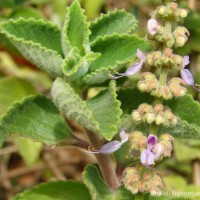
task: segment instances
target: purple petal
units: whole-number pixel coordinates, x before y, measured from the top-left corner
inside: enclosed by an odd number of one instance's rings
[[[185,66],[187,66],[190,62],[189,56],[184,56],[183,58],[183,62],[182,67],[184,70]]]
[[[89,150],[90,153],[97,154],[101,153],[104,154],[110,154],[116,151],[121,147],[122,143],[118,141],[114,140],[114,141],[109,142],[103,145],[99,150],[96,150],[92,151],[94,150]]]
[[[151,166],[154,162],[154,155],[149,149],[145,149],[145,151],[144,149],[141,155],[141,163],[146,166]]]
[[[193,76],[189,70],[188,69],[184,69],[182,70],[181,71],[181,78],[185,81],[187,85],[192,86],[194,85],[194,80]]]
[[[156,144],[157,142],[157,137],[156,136],[151,134],[151,135],[148,136],[147,143],[147,149],[151,150]]]
[[[143,63],[144,62],[139,62],[141,63],[136,63],[134,64],[129,68],[127,70],[124,74],[124,76],[131,76],[137,73],[141,70]]]
[[[159,144],[156,144],[152,150],[152,151],[154,155],[154,159],[157,160],[158,160],[163,153],[164,153],[164,149],[162,145],[158,143]]]
[[[142,61],[146,59],[146,56],[144,52],[143,52],[139,49],[137,49],[137,51],[136,55],[139,60],[140,58],[140,61]]]
[[[149,19],[147,25],[147,27],[149,34],[154,35],[157,33],[159,25],[158,24],[157,20],[155,19]]]
[[[122,129],[119,134],[120,134],[121,142],[122,143],[126,143],[124,142],[128,141],[128,135],[126,133],[124,129]]]

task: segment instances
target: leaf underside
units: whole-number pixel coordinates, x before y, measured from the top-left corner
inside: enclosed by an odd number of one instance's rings
[[[52,96],[54,101],[56,105],[59,109],[65,116],[78,122],[87,129],[98,133],[106,139],[111,140],[117,133],[117,124],[119,123],[120,119],[121,112],[120,107],[120,102],[116,98],[115,83],[113,80],[110,84],[109,89],[102,92],[95,97],[91,99],[86,102],[81,99],[74,91],[69,84],[59,78],[53,84],[52,92]]]

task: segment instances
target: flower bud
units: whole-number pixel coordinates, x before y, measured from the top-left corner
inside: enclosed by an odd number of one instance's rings
[[[165,133],[166,134],[162,134],[159,139],[162,140],[173,142],[175,140],[173,136],[169,134]]]
[[[142,117],[139,111],[135,110],[132,112],[132,118],[134,122],[138,122],[142,121]]]
[[[188,13],[189,12],[185,9],[179,9],[179,15],[182,19],[183,18],[187,17]]]
[[[161,124],[165,123],[165,119],[162,114],[158,114],[155,119],[156,125],[161,125]]]
[[[171,155],[171,154],[173,147],[171,142],[169,141],[163,140],[158,143],[162,145],[164,150],[163,151],[163,156],[166,157],[170,157]]]
[[[129,134],[129,138],[131,151],[134,150],[134,151],[138,151],[142,152],[146,147],[147,139],[148,138],[141,133],[143,132],[135,131],[133,133]]]
[[[148,86],[147,85],[145,81],[139,81],[137,85],[139,90],[143,92],[146,91],[147,91]]]
[[[144,117],[144,121],[145,121],[150,124],[154,122],[155,118],[155,114],[153,113],[149,113],[151,112],[147,113],[146,113]]]
[[[154,107],[154,111],[157,113],[162,111],[163,109],[163,105],[161,104],[156,104]]]
[[[163,86],[163,95],[162,95],[164,99],[166,99],[167,100],[172,98],[172,95],[168,86]]]
[[[180,47],[184,46],[188,39],[188,38],[184,36],[180,36],[176,38],[175,43],[176,47]]]
[[[162,16],[165,15],[166,9],[166,7],[164,6],[159,6],[157,12],[158,14]]]
[[[150,35],[155,35],[157,33],[159,26],[157,20],[152,18],[153,19],[149,19],[147,24],[147,28]]]

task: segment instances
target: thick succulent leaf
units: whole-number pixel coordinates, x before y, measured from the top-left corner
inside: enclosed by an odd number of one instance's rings
[[[133,15],[129,13],[128,13],[124,10],[116,10],[106,14],[102,14],[99,19],[98,17],[95,21],[91,22],[90,27],[91,32],[92,32],[90,36],[90,41],[94,41],[98,37],[100,36],[111,35],[114,33],[122,34],[123,33],[128,33],[135,30],[137,26],[137,21]]]
[[[90,65],[89,72],[84,79],[84,80],[87,84],[96,83],[101,83],[105,81],[105,79],[109,80],[109,70],[114,69],[116,69],[119,65],[124,64],[126,64],[134,61],[136,52],[138,48],[144,51],[148,50],[150,47],[148,43],[145,40],[141,39],[134,35],[122,34],[123,35],[114,34],[113,35],[102,37],[100,37],[91,44],[91,49],[92,51],[97,53],[101,53],[101,56],[98,58]],[[98,77],[98,73],[100,77],[99,79]],[[100,79],[103,78],[102,80]]]
[[[56,182],[51,182],[43,184],[41,184],[37,186],[31,190],[29,190],[17,195],[17,196],[11,199],[12,200],[91,200],[90,194],[84,184],[78,182],[68,181],[60,181]]]
[[[172,128],[170,127],[167,128],[163,127],[158,130],[158,134],[166,133],[170,133],[171,134],[175,137],[180,138],[197,139],[200,139],[200,127],[198,125],[194,124],[189,124],[188,122],[181,119],[179,119],[176,126]]]
[[[191,95],[185,95],[185,96],[166,102],[166,106],[167,105],[172,109],[173,113],[177,115],[177,116],[183,120],[187,121],[190,124],[195,124],[199,126],[200,126],[200,106],[199,102],[195,101]]]
[[[76,94],[71,86],[61,78],[58,78],[54,81],[51,93],[52,95],[53,100],[55,104],[64,115],[68,118],[76,121],[88,129],[96,132],[98,129],[98,124],[94,121],[92,113],[87,107],[85,102]]]
[[[54,101],[56,105],[65,116],[76,121],[86,128],[90,130],[98,133],[108,140],[111,140],[116,133],[117,135],[117,124],[119,123],[120,119],[121,112],[120,107],[120,102],[116,100],[115,82],[111,82],[109,89],[102,92],[100,94],[86,102],[81,99],[74,91],[69,84],[60,78],[57,78],[53,85],[52,92],[52,96]]]
[[[35,89],[28,81],[20,79],[18,79],[14,77],[6,77],[1,79],[0,80],[0,115],[4,113],[15,101],[19,101],[23,99],[24,97],[35,94],[37,93]]]
[[[63,51],[65,54],[65,56],[67,56],[71,49],[75,47],[78,48],[80,55],[84,56],[83,55],[89,50],[89,37],[90,33],[89,29],[89,25],[86,20],[86,18],[84,14],[84,10],[82,9],[78,0],[75,0],[69,8],[68,7],[67,14],[65,24],[62,33],[62,45]]]
[[[87,186],[92,198],[92,200],[103,200],[101,199],[110,200],[134,200],[134,195],[122,187],[118,188],[119,189],[112,193],[111,193],[108,187],[101,176],[96,166],[92,165],[90,165],[86,167],[83,173],[83,180],[86,186]]]
[[[49,145],[53,145],[58,143],[68,138],[69,138],[71,131],[55,106],[50,100],[43,96],[33,96],[26,98],[21,102],[14,104],[0,119],[0,130],[4,131],[4,133],[9,134],[16,134],[23,137],[32,139],[32,140],[41,142],[45,143]],[[0,146],[4,142],[0,137]]]
[[[47,71],[50,75],[55,76],[62,76],[62,68],[61,70],[62,62],[62,50],[60,42],[61,35],[60,31],[57,26],[51,24],[51,23],[40,20],[36,20],[32,18],[27,20],[21,18],[15,21],[11,20],[1,23],[0,28],[1,33],[5,35],[12,43],[22,54],[26,58],[35,64],[43,70]]]
[[[111,81],[109,87],[109,89],[102,92],[93,98],[87,101],[87,105],[90,110],[92,111],[94,119],[98,122],[99,126],[99,132],[102,136],[108,140],[110,140],[115,136],[118,131],[117,126],[120,121],[120,117],[122,113],[121,109],[120,108],[120,102],[115,98],[117,98],[115,81]]]

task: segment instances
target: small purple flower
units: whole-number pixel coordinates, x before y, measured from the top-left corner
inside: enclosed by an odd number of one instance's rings
[[[116,79],[126,76],[126,77],[131,76],[137,73],[141,70],[143,64],[146,58],[146,55],[139,49],[137,49],[136,57],[137,55],[137,57],[140,61],[141,62],[134,63],[131,67],[126,70],[126,72],[122,73],[117,73],[117,75],[118,75],[120,76],[116,76],[110,75],[111,80],[112,79]]]
[[[191,72],[187,69],[184,68],[190,63],[189,56],[184,56],[183,58],[183,62],[181,72],[180,71],[181,75],[182,81],[183,79],[188,86],[192,86],[197,92],[200,92],[199,85],[195,84],[193,76]]]
[[[150,35],[155,35],[157,32],[159,27],[158,23],[156,19],[151,18],[151,19],[148,20],[147,24],[147,28]]]
[[[157,137],[154,135],[149,135],[147,141],[147,148],[144,150],[143,151],[141,155],[141,162],[144,166],[148,167],[152,165],[153,165],[154,161],[159,159],[159,158],[163,153],[163,149],[162,145],[157,143]]]
[[[119,134],[121,139],[121,141],[114,140],[114,141],[109,142],[105,144],[98,150],[90,150],[89,148],[89,152],[95,154],[100,154],[98,153],[105,154],[111,154],[119,149],[124,143],[128,141],[128,136],[125,131],[126,130],[122,129]]]

